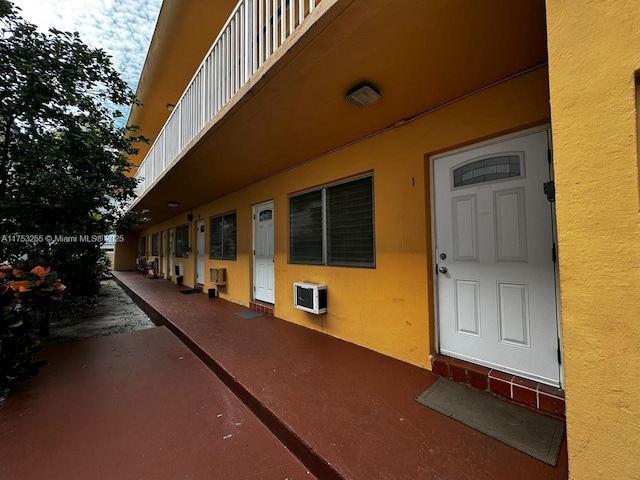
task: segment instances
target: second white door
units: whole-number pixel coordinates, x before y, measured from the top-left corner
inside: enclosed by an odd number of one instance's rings
[[[167,242],[167,231],[163,230],[161,234],[161,247],[160,251],[161,255],[161,260],[160,264],[161,274],[166,278],[168,277],[167,268],[168,253]]]
[[[204,286],[205,276],[205,224],[204,220],[199,220],[196,225],[197,233],[197,270],[196,283]]]
[[[274,205],[272,201],[254,207],[254,299],[273,304],[275,300],[274,283],[275,285],[274,270]]]
[[[169,260],[169,264],[168,277],[171,278],[175,277],[174,268],[173,270],[174,264],[173,260],[174,256],[174,230],[173,228],[169,230],[169,241],[168,239],[169,245],[168,252]]]

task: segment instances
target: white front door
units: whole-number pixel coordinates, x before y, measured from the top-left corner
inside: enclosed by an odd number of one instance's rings
[[[543,190],[543,184],[550,179],[547,129],[481,145],[437,157],[434,162],[435,214],[439,344],[442,353],[548,384],[559,385],[560,378],[554,258],[555,254],[551,206]]]
[[[174,277],[174,273],[173,269],[174,263],[173,259],[174,257],[174,229],[170,229],[169,232],[169,264],[168,277],[170,278]]]
[[[274,205],[272,201],[264,204],[254,207],[254,299],[273,304],[275,302],[274,285],[275,281],[274,274]]]
[[[167,245],[167,233],[164,229],[161,234],[161,245],[160,256],[161,254],[160,270],[161,274],[167,279],[167,260],[168,256]]]
[[[197,269],[196,283],[204,286],[205,274],[205,220],[198,220],[196,225],[197,233],[197,261],[196,259],[197,266],[196,271]]]

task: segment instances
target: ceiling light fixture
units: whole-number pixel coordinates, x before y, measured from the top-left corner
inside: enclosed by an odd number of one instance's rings
[[[348,91],[346,96],[346,100],[360,108],[365,108],[379,101],[382,97],[376,87],[366,81],[357,85]]]
[[[168,201],[167,205],[170,207],[174,208],[179,206],[179,202],[175,201]]]
[[[166,105],[167,110],[170,111],[170,112],[174,110],[175,106],[174,104],[168,103]]]

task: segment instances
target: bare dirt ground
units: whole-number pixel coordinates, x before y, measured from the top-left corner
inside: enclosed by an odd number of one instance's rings
[[[86,312],[70,317],[58,319],[52,318],[50,322],[50,336],[42,340],[44,345],[54,345],[84,339],[152,328],[156,326],[149,318],[131,299],[114,280],[103,280],[98,297],[100,302],[97,307]]]

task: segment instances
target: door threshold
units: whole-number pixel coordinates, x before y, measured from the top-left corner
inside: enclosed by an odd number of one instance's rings
[[[487,392],[506,399],[513,402],[522,404],[539,411],[560,418],[565,419],[565,404],[564,391],[560,389],[511,374],[482,366],[441,354],[436,354],[431,357],[432,372],[443,377],[465,384],[475,389]]]
[[[270,316],[274,316],[274,309],[275,305],[265,302],[257,300],[250,300],[250,309],[264,314]]]

